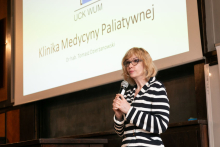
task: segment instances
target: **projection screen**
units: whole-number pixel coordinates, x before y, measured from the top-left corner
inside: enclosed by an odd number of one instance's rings
[[[159,70],[168,68],[198,60],[202,59],[202,53],[200,37],[197,4],[197,0],[183,0],[179,1],[175,0],[149,0],[145,1],[141,0],[68,0],[15,0],[15,42],[15,105],[26,103],[68,93],[101,85],[117,81],[122,80],[121,61],[127,50],[133,47],[141,47],[147,50],[150,54]]]

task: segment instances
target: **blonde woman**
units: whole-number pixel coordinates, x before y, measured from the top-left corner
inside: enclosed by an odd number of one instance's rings
[[[132,89],[126,91],[124,95],[117,94],[113,102],[113,111],[115,112],[114,119],[114,128],[117,134],[121,137],[123,137],[122,143],[122,147],[133,147],[131,146],[140,147],[162,147],[164,146],[159,134],[163,133],[167,129],[169,120],[169,109],[170,111],[169,99],[168,101],[166,90],[163,84],[155,78],[156,73],[157,75],[157,70],[148,52],[141,48],[133,48],[129,49],[122,60],[123,76],[125,80],[129,82],[133,87]]]

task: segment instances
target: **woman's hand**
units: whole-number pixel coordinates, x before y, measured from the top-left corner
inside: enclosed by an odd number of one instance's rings
[[[127,113],[129,110],[131,106],[130,105],[127,101],[122,94],[116,94],[116,96],[113,102],[113,110],[117,108],[118,109],[122,112],[126,114],[127,114]]]
[[[113,105],[112,103],[113,107],[113,111],[115,112],[116,119],[120,121],[122,121],[122,116],[123,114],[119,108],[118,110],[119,104],[119,102],[118,102],[116,97],[113,101]]]

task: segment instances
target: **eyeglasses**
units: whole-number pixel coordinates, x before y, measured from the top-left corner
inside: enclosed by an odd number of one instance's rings
[[[125,67],[128,67],[130,64],[131,62],[133,66],[135,66],[141,61],[143,60],[137,59],[132,59],[134,60],[130,61],[127,60],[123,63]]]

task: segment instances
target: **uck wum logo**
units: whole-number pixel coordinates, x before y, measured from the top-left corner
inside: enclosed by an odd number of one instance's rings
[[[102,0],[80,0],[80,5],[77,10],[74,11],[74,19],[75,21],[79,20],[88,16],[96,13],[102,10],[102,3],[97,3],[101,1]],[[92,3],[87,3],[91,1],[92,1]]]
[[[82,5],[88,3],[89,1],[93,1],[91,0],[80,0],[80,4]]]

